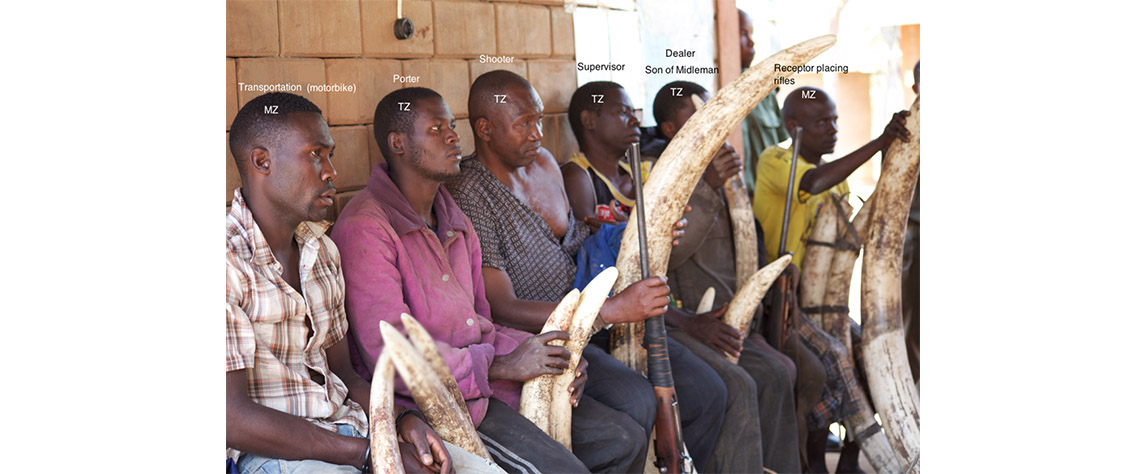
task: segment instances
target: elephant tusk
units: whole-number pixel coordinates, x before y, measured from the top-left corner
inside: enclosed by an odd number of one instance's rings
[[[901,264],[907,216],[919,170],[919,141],[920,101],[916,97],[905,126],[911,135],[909,142],[895,140],[891,143],[875,193],[875,200],[866,241],[861,284],[862,296],[861,302],[863,323],[863,351],[868,382],[872,398],[883,422],[883,428],[892,445],[901,457],[900,464],[913,466],[913,472],[919,472],[919,402],[915,385],[909,369],[905,346],[901,307]]]
[[[790,76],[792,72],[777,72],[774,65],[802,65],[835,44],[835,35],[825,35],[798,44],[781,51],[753,66],[717,93],[687,121],[659,158],[644,188],[643,196],[651,275],[664,275],[671,250],[671,230],[689,199],[697,181],[731,130],[737,126],[748,112],[775,88],[774,78]],[[642,346],[644,322],[616,324],[611,334],[611,355],[642,374],[646,374],[646,352]],[[620,271],[615,291],[620,292],[641,278],[639,259],[637,217],[631,213],[622,241],[616,265]]]
[[[749,278],[741,289],[732,299],[724,317],[724,322],[742,335],[746,335],[757,308],[768,289],[776,279],[791,262],[792,256],[788,254],[772,262],[756,272]],[[736,364],[739,358],[729,355],[725,356],[731,361]]]

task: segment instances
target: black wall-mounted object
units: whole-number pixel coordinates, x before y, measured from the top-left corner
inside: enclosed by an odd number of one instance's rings
[[[395,21],[393,29],[397,39],[402,40],[410,38],[414,32],[414,26],[409,18],[400,18]]]

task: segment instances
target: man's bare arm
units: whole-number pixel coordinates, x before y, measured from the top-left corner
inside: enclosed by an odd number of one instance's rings
[[[302,418],[260,405],[249,399],[248,394],[246,370],[242,369],[226,372],[226,444],[232,448],[273,458],[289,460],[313,459],[341,465],[364,466],[368,439],[344,436],[321,428]]]
[[[539,333],[551,313],[558,303],[517,299],[509,274],[497,268],[484,266],[482,270],[487,298],[491,308],[492,318],[494,323],[532,333]]]
[[[561,168],[566,193],[575,217],[581,220],[595,216],[596,201],[592,184],[588,173],[576,165],[569,163]]]
[[[860,166],[877,153],[884,150],[889,143],[896,137],[905,142],[909,141],[910,134],[905,128],[905,117],[910,114],[907,110],[895,114],[880,136],[844,157],[809,170],[802,176],[799,189],[813,195],[821,193],[837,185],[848,177]]]
[[[539,332],[557,305],[553,302],[523,300],[516,298],[510,278],[504,271],[491,267],[482,267],[487,297],[491,307],[492,319],[498,324],[533,333]],[[651,277],[634,283],[620,293],[607,299],[600,309],[598,317],[605,323],[633,322],[664,314],[668,299],[669,288],[662,277]]]

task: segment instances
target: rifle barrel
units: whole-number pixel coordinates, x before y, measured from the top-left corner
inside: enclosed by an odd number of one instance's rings
[[[786,243],[792,200],[796,195],[795,190],[796,186],[795,179],[801,140],[802,127],[796,126],[793,132],[793,150],[787,188],[782,225],[777,257],[783,256],[787,251]]]

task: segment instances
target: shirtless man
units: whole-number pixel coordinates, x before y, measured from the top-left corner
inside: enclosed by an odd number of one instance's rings
[[[479,77],[472,86],[468,106],[476,139],[476,154],[463,160],[460,178],[447,184],[459,205],[472,220],[483,245],[483,270],[494,319],[499,323],[531,331],[539,330],[559,300],[573,288],[577,266],[574,258],[590,229],[575,217],[561,184],[559,168],[553,156],[541,146],[543,102],[525,79],[508,71],[493,71]],[[708,459],[724,416],[725,386],[710,368],[677,343],[670,343],[685,440],[699,470]],[[590,361],[590,376],[585,393],[642,421],[648,437],[656,411],[652,389],[646,379],[605,353],[608,343],[590,343],[582,355]],[[605,302],[598,317],[607,323],[638,321],[661,314],[668,303],[668,287],[661,277],[642,280]]]

